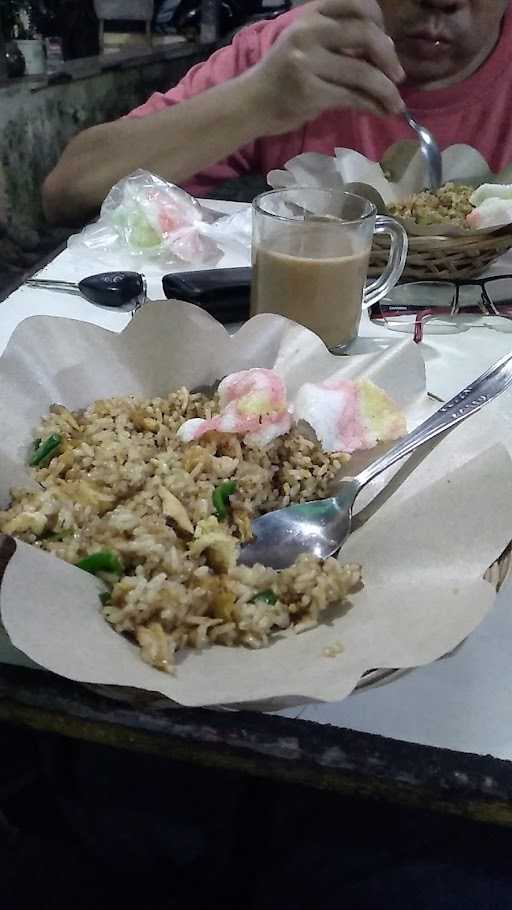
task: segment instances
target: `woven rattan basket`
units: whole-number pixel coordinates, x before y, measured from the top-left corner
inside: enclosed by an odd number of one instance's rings
[[[409,236],[409,251],[402,281],[468,279],[478,277],[498,258],[512,248],[512,231],[508,228],[502,231],[465,237],[455,237]],[[388,263],[389,250],[389,241],[377,236],[374,242],[370,263],[369,274],[373,277],[380,276]]]

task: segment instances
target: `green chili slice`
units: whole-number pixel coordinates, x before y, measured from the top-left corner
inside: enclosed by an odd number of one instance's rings
[[[55,433],[50,435],[47,439],[42,442],[39,439],[39,445],[34,450],[29,462],[30,466],[46,467],[55,455],[62,441],[61,435]]]
[[[110,605],[111,601],[111,593],[107,591],[99,594],[99,599],[103,606],[107,606]]]
[[[91,574],[96,574],[102,572],[118,575],[121,575],[123,571],[122,563],[115,553],[108,551],[98,551],[85,557],[76,563],[77,567]]]
[[[231,480],[230,481],[226,481],[220,485],[213,491],[212,500],[216,517],[220,520],[224,520],[227,514],[227,510],[229,506],[229,496],[235,492],[236,488],[236,483]]]
[[[270,605],[274,605],[277,601],[277,597],[272,590],[268,589],[258,593],[248,602],[253,603],[263,602]]]
[[[72,536],[74,532],[72,529],[62,529],[57,531],[44,533],[40,538],[40,540],[53,541],[61,541],[68,537]]]

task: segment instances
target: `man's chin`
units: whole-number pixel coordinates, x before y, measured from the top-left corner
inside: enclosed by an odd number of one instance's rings
[[[401,62],[407,75],[407,84],[426,89],[440,87],[444,87],[457,82],[457,74],[454,70],[453,64],[450,60],[444,63],[438,61],[412,60],[400,55]]]

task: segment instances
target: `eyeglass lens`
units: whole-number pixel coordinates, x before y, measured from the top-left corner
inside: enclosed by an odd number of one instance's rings
[[[485,325],[498,331],[512,332],[512,275],[503,275],[476,282],[415,282],[396,286],[381,302],[380,308],[373,311],[372,318],[377,318],[393,331],[412,333],[418,342],[426,334],[442,334],[464,332],[474,326]]]

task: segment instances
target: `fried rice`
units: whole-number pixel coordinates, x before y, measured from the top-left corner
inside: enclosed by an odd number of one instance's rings
[[[139,645],[142,658],[158,669],[173,672],[176,651],[186,648],[200,649],[211,643],[258,648],[268,645],[272,636],[287,630],[303,631],[316,625],[326,610],[342,603],[360,584],[360,567],[303,555],[289,568],[279,572],[259,564],[251,568],[236,565],[240,544],[250,538],[252,517],[288,504],[324,497],[350,457],[342,453],[325,454],[317,442],[299,433],[296,427],[263,448],[249,447],[233,434],[210,432],[192,443],[181,443],[175,432],[186,419],[211,417],[217,410],[217,396],[190,392],[182,388],[163,398],[143,399],[132,396],[96,401],[83,412],[72,412],[60,405],[53,405],[35,434],[39,439],[57,433],[61,443],[46,467],[34,467],[35,489],[13,489],[10,508],[0,513],[0,529],[74,564],[103,551],[113,554],[120,570],[97,572],[104,589],[102,612],[113,628]],[[231,480],[224,515],[216,510],[214,492]]]
[[[466,216],[472,212],[474,208],[469,200],[475,188],[448,182],[436,191],[426,191],[409,196],[403,201],[391,204],[388,207],[390,214],[404,219],[411,219],[419,225],[449,224],[467,228]]]

